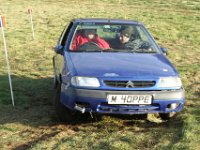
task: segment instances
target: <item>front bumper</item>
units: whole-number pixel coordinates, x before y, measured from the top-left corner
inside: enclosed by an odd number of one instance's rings
[[[76,89],[69,87],[65,90],[63,85],[62,87],[61,94],[61,102],[67,107],[73,110],[77,105],[80,107],[84,108],[86,112],[92,112],[106,114],[137,114],[158,113],[163,113],[178,112],[182,110],[184,106],[185,100],[184,90],[182,89],[177,90],[157,91],[120,91],[94,90],[80,89]],[[108,104],[107,99],[107,95],[109,94],[132,95],[152,95],[152,104],[148,105],[112,105]],[[174,103],[178,104],[177,105],[177,107],[172,109],[169,106]]]

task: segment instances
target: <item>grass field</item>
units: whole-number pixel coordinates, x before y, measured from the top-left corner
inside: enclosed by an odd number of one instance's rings
[[[110,149],[165,150],[173,149],[184,150],[196,150],[200,149],[200,67],[200,0],[141,0],[59,0],[45,0],[41,1],[37,0],[20,1],[8,0],[0,0],[0,14],[6,15],[7,25],[5,32],[12,75],[14,94],[16,104],[15,108],[12,107],[6,69],[5,58],[3,51],[2,37],[0,40],[0,134],[0,149],[105,149]],[[103,116],[102,121],[82,120],[74,124],[62,124],[58,123],[54,110],[53,103],[54,91],[52,85],[53,78],[52,57],[54,54],[53,48],[56,44],[58,38],[65,25],[73,18],[121,18],[137,20],[144,23],[148,28],[160,45],[167,48],[169,53],[168,57],[177,68],[180,73],[186,92],[187,102],[183,111],[170,121],[164,122],[155,115],[149,115],[147,119],[139,119],[134,116],[125,118],[121,117]],[[32,40],[31,25],[27,11],[30,6],[33,10],[33,19],[35,30],[35,40]]]

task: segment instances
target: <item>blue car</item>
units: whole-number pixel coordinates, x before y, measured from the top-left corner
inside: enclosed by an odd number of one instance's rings
[[[121,114],[125,115],[140,114],[158,113],[162,119],[168,119],[172,117],[183,109],[185,101],[184,89],[179,74],[175,68],[166,57],[167,53],[166,49],[159,46],[143,24],[136,21],[127,20],[105,19],[74,19],[65,28],[61,34],[55,49],[56,54],[53,58],[54,78],[54,86],[57,92],[55,100],[55,105],[58,116],[61,121],[71,121],[76,119],[78,113],[103,114]]]

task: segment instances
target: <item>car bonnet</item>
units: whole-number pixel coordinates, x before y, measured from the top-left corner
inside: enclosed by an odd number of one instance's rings
[[[72,52],[69,54],[75,70],[78,76],[89,76],[98,77],[107,76],[111,75],[112,76],[129,77],[152,76],[157,77],[164,76],[175,76],[178,74],[173,65],[169,62],[167,58],[161,54],[152,54],[130,53],[99,53],[94,52],[86,53]]]

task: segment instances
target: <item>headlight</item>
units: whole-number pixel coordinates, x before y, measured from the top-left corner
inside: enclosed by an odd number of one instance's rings
[[[158,82],[158,87],[163,88],[180,88],[182,85],[181,79],[178,77],[161,77]]]
[[[100,87],[100,84],[97,78],[93,77],[86,77],[74,76],[76,77],[72,77],[71,82],[71,84],[75,86],[88,87]]]

